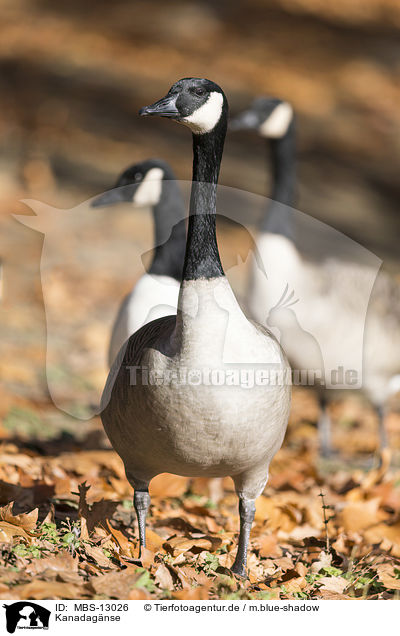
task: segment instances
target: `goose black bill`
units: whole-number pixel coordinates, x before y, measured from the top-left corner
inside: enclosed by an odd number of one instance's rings
[[[148,116],[155,115],[159,116],[173,118],[177,118],[181,116],[176,106],[177,95],[173,95],[168,95],[159,100],[151,105],[142,107],[139,112],[139,115],[144,116]]]

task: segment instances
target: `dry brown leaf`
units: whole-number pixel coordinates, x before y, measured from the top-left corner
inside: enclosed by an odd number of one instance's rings
[[[54,581],[48,581],[35,580],[28,584],[16,586],[12,591],[21,599],[35,599],[39,600],[48,599],[75,599],[85,597],[85,587],[69,583],[65,583]]]
[[[334,592],[338,594],[342,594],[344,590],[347,586],[349,582],[343,577],[337,576],[339,577],[322,577],[318,580],[318,584],[322,584],[320,589],[325,590],[330,592]]]
[[[39,509],[37,508],[28,513],[18,514],[20,515],[14,515],[12,511],[15,502],[12,502],[7,505],[1,508],[0,509],[0,520],[7,522],[16,526],[18,526],[29,532],[35,531],[37,522]]]
[[[311,565],[311,572],[314,573],[319,573],[321,569],[331,566],[332,562],[332,554],[326,553],[322,550],[317,561],[314,561]]]
[[[67,552],[63,552],[53,556],[40,559],[36,559],[29,563],[26,570],[29,574],[36,575],[49,570],[53,571],[56,573],[64,571],[68,571],[73,573],[78,571],[78,558],[73,556]]]
[[[204,571],[197,572],[194,567],[189,566],[185,565],[178,568],[178,576],[183,575],[186,581],[188,581],[190,586],[201,585],[205,585],[209,582],[209,578]]]
[[[158,566],[154,575],[156,583],[163,589],[172,590],[174,587],[173,579],[169,570],[163,562]]]
[[[293,528],[290,532],[286,533],[279,532],[278,537],[284,537],[288,539],[300,541],[310,537],[319,537],[321,534],[321,530],[306,523],[304,523]]]
[[[187,491],[189,482],[188,478],[166,473],[158,475],[152,479],[150,483],[149,492],[151,497],[180,497]]]
[[[150,594],[145,590],[143,588],[137,589],[133,588],[135,589],[130,590],[127,597],[128,600],[147,600],[151,598]]]
[[[22,537],[28,541],[30,540],[30,538],[23,528],[17,526],[4,521],[0,523],[0,542],[8,543],[12,542],[14,537],[18,536]]]
[[[154,564],[155,553],[151,550],[145,547],[142,547],[141,550],[140,560],[144,568],[148,569],[149,568]]]
[[[263,584],[259,584],[259,587],[264,591],[269,594],[271,600],[276,600],[280,599],[280,597],[281,591],[279,587],[273,588],[272,588],[267,585]]]
[[[396,524],[389,525],[382,523],[366,530],[364,534],[366,541],[372,544],[379,544],[385,540],[389,541],[392,546],[392,554],[398,558],[400,558],[400,522],[394,523]]]
[[[333,592],[325,589],[320,589],[318,592],[318,597],[319,597],[325,600],[353,600],[354,602],[354,598],[349,596],[342,593]]]
[[[384,482],[375,487],[372,491],[373,496],[379,497],[381,501],[381,505],[386,507],[391,508],[396,511],[400,511],[400,489],[395,480],[388,482]]]
[[[110,568],[111,564],[110,560],[107,557],[104,553],[102,547],[92,545],[85,543],[84,545],[85,553],[101,568]]]
[[[229,553],[222,554],[218,556],[218,559],[221,566],[230,569],[234,562],[235,558],[235,553],[233,552],[227,552]]]
[[[128,538],[120,531],[113,527],[109,521],[110,520],[106,520],[106,525],[109,531],[116,541],[118,545],[121,550],[121,553],[129,557],[131,557],[133,553],[134,547],[130,542]],[[146,529],[146,540],[147,538],[148,532]]]
[[[176,592],[172,594],[172,598],[183,600],[207,600],[209,596],[209,586],[199,586],[199,587],[181,590]]]
[[[274,560],[275,565],[280,568],[283,572],[290,569],[294,569],[294,566],[292,558],[288,556],[284,556]]]
[[[278,557],[282,556],[282,551],[278,543],[277,536],[273,534],[269,535],[261,535],[257,537],[253,540],[253,544],[255,548],[259,551],[260,556],[265,558],[272,557]]]
[[[96,450],[94,451],[83,451],[71,453],[64,453],[55,459],[53,463],[59,465],[64,471],[71,472],[87,477],[93,475],[97,475],[102,467],[115,472],[118,477],[122,478],[126,477],[122,461],[117,454],[112,451],[106,451]]]
[[[293,578],[289,580],[284,583],[285,588],[288,592],[293,594],[302,592],[303,590],[307,585],[306,579],[303,577],[296,577],[298,578]]]
[[[173,537],[163,544],[166,550],[174,556],[176,556],[195,548],[199,548],[203,550],[212,551],[216,550],[222,543],[221,539],[214,537],[204,535],[204,536],[198,538],[188,537]]]
[[[379,581],[387,588],[391,589],[400,590],[400,579],[396,575],[395,568],[390,564],[384,564],[377,566],[376,570],[378,574]]]
[[[124,599],[128,599],[131,589],[140,577],[142,572],[136,572],[137,568],[128,568],[121,571],[117,571],[91,578],[90,583],[96,594],[102,594],[109,598]]]
[[[150,529],[146,529],[146,544],[149,550],[156,553],[161,549],[164,542],[163,540],[157,533]]]
[[[301,577],[305,577],[308,572],[308,570],[306,566],[300,561],[296,564],[295,569],[295,570]]]
[[[348,503],[338,515],[338,523],[343,526],[346,531],[356,532],[367,528],[375,524],[385,516],[379,510],[380,498],[376,498],[366,501]]]
[[[346,553],[347,549],[345,541],[345,536],[341,533],[337,538],[332,544],[332,548],[337,552],[342,554]]]

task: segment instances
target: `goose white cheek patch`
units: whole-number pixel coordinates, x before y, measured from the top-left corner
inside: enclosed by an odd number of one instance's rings
[[[217,124],[221,116],[223,104],[223,97],[221,93],[217,92],[211,92],[209,97],[205,103],[190,115],[181,120],[181,122],[189,127],[194,133],[203,134],[210,132]]]
[[[162,188],[163,170],[160,168],[152,168],[147,173],[140,185],[138,187],[133,198],[133,203],[138,206],[154,206],[159,202],[161,195]]]
[[[270,115],[259,128],[259,131],[262,136],[270,138],[279,138],[285,135],[292,120],[293,116],[293,110],[289,103],[283,102],[276,107]]]

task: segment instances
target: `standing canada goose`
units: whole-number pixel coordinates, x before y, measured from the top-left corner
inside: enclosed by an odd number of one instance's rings
[[[216,200],[217,184],[227,125],[228,105],[225,95],[218,85],[208,79],[186,78],[175,83],[164,98],[140,110],[143,116],[156,115],[172,119],[189,127],[193,138],[193,175],[186,251],[177,316],[163,317],[142,327],[129,339],[125,352],[121,350],[110,372],[102,397],[102,422],[111,443],[124,462],[127,477],[134,489],[134,505],[138,520],[140,545],[145,546],[145,524],[150,501],[148,490],[150,480],[159,473],[166,472],[187,476],[232,477],[239,499],[240,530],[237,555],[231,571],[241,576],[246,576],[247,545],[255,511],[255,499],[262,493],[267,480],[270,461],[281,445],[286,429],[290,405],[290,380],[288,363],[277,341],[267,329],[248,320],[242,312],[225,276],[220,260],[216,237]],[[259,371],[265,375],[250,388],[242,386],[239,375]]]
[[[132,290],[123,300],[114,323],[109,348],[109,366],[113,363],[119,350],[129,337],[143,325],[157,318],[176,313],[186,245],[185,212],[182,196],[171,168],[166,162],[158,159],[150,159],[130,167],[121,174],[112,190],[106,192],[93,200],[91,204],[94,207],[113,205],[119,202],[131,202],[135,208],[152,207],[154,222],[154,254],[147,272],[137,281]]]
[[[285,286],[286,301],[281,297],[276,308],[271,310],[267,321],[270,326],[279,326],[282,343],[294,369],[317,370],[324,378],[324,365],[320,345],[324,345],[325,354],[330,354],[329,347],[335,347],[344,368],[358,369],[349,325],[356,321],[365,300],[366,281],[373,280],[376,274],[367,265],[340,257],[310,259],[297,248],[295,221],[293,209],[296,187],[295,127],[293,109],[289,103],[275,98],[260,97],[256,99],[248,110],[240,114],[229,124],[232,130],[254,129],[269,142],[273,177],[273,190],[267,212],[260,225],[260,232],[256,243],[268,277],[268,282],[260,274],[259,268],[253,268],[247,307],[258,322],[265,321],[265,310]],[[377,410],[381,448],[387,445],[383,419],[386,400],[399,384],[400,358],[400,286],[386,274],[380,273],[376,280],[369,303],[364,333],[363,389]],[[330,420],[325,407],[328,394],[320,384],[318,390],[322,410],[318,424],[322,455],[330,455]],[[292,301],[293,295],[307,306],[311,334],[301,329],[293,311],[289,307],[297,301]],[[332,328],[341,337],[332,339]],[[288,288],[294,290],[287,296]]]

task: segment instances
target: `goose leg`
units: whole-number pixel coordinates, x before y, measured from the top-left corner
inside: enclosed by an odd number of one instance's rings
[[[380,405],[376,407],[378,419],[379,434],[380,446],[380,450],[381,452],[388,447],[388,443],[387,432],[385,427],[385,423],[386,409],[384,406]]]
[[[246,569],[248,544],[252,525],[255,513],[255,500],[246,498],[242,496],[239,500],[240,530],[237,553],[234,564],[232,566],[231,571],[239,576],[243,578],[247,578],[247,573]]]
[[[134,506],[136,513],[138,522],[139,534],[140,547],[139,554],[139,559],[141,556],[142,547],[146,547],[146,536],[145,532],[146,528],[146,519],[148,511],[150,504],[150,496],[148,492],[148,488],[144,489],[135,489],[134,494]]]
[[[326,458],[330,457],[332,453],[331,438],[331,420],[329,414],[327,410],[327,405],[326,400],[321,398],[320,401],[320,414],[318,420],[318,429],[319,443],[320,453],[322,457]]]

